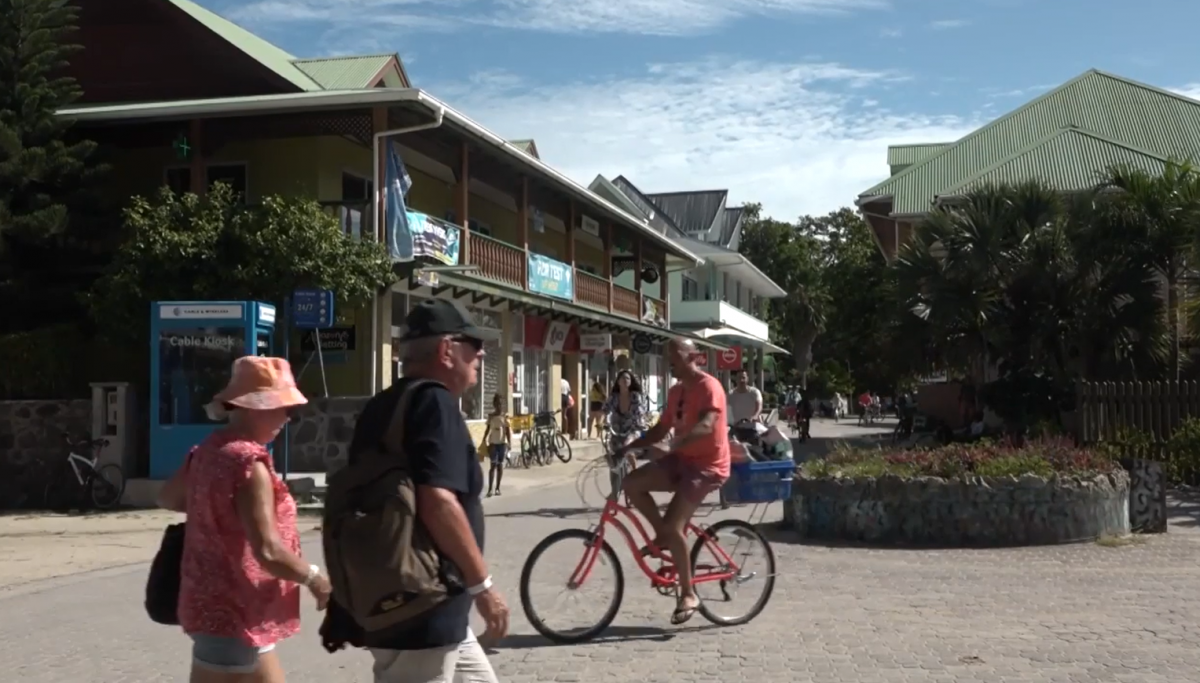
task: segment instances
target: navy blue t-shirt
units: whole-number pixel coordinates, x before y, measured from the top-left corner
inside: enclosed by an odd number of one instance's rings
[[[414,483],[453,491],[462,505],[480,550],[484,548],[484,515],[480,496],[483,484],[483,475],[474,443],[460,411],[458,401],[441,384],[421,387],[410,399],[405,423],[403,448],[408,460]],[[465,592],[452,598],[418,618],[386,633],[371,634],[366,644],[371,647],[398,650],[412,650],[444,647],[462,642],[466,636],[473,600]],[[402,393],[410,379],[401,379],[397,384],[373,398],[365,407],[355,433],[374,431],[361,429],[364,424],[388,424]],[[357,444],[351,444],[351,453],[358,451]]]

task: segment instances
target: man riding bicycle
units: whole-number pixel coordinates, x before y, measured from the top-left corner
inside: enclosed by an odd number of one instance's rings
[[[624,480],[622,488],[635,508],[646,518],[655,532],[654,542],[642,552],[666,560],[662,550],[669,551],[679,581],[679,598],[670,623],[677,625],[685,623],[697,612],[700,602],[694,589],[686,539],[686,526],[706,496],[720,487],[730,475],[730,450],[726,422],[727,405],[725,391],[717,379],[699,369],[693,359],[697,347],[689,340],[672,340],[666,349],[673,377],[679,380],[668,392],[666,406],[660,419],[645,435],[617,453],[618,461],[625,451],[642,449],[650,452],[653,462],[630,473]],[[670,492],[674,494],[663,516],[652,496],[653,492]],[[673,438],[665,450],[658,446],[673,432]]]

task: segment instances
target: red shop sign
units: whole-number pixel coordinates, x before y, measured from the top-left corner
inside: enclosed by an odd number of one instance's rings
[[[739,370],[742,366],[742,347],[734,347],[718,352],[716,365],[718,370]]]

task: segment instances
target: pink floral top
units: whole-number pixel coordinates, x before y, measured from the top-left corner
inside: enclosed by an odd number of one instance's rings
[[[250,477],[254,463],[261,460],[274,475],[272,460],[267,450],[260,444],[237,439],[218,431],[206,439],[193,450],[187,461],[187,532],[182,560],[180,598],[178,614],[184,632],[237,638],[255,648],[270,645],[298,633],[300,592],[297,584],[275,578],[265,571],[254,557],[236,509],[235,492]],[[276,526],[284,545],[296,553],[300,552],[296,505],[283,481],[275,476]]]

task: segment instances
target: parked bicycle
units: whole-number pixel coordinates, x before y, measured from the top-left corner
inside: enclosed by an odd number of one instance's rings
[[[539,413],[534,416],[533,428],[522,435],[520,442],[520,465],[527,468],[535,465],[549,465],[556,457],[565,464],[572,459],[571,447],[565,435],[560,431],[557,418],[563,413],[561,409],[556,411]]]
[[[97,451],[110,443],[105,438],[96,439],[82,438],[74,442],[67,433],[63,437],[68,451],[59,472],[48,481],[44,494],[46,509],[64,510],[89,504],[97,509],[107,510],[117,506],[122,498],[126,482],[124,473],[118,464],[98,464]]]
[[[629,468],[625,461],[596,460],[580,473],[581,480],[603,467],[613,478],[613,491],[607,497],[598,522],[587,529],[564,529],[547,536],[532,550],[523,567],[520,580],[520,598],[526,618],[541,635],[558,644],[582,643],[598,636],[614,621],[624,596],[625,572],[607,537],[613,528],[624,538],[639,568],[656,591],[665,596],[677,596],[676,570],[672,562],[658,559],[659,567],[650,566],[655,560],[643,556],[640,549],[653,543],[646,527],[634,511],[620,503],[619,484]],[[762,612],[771,597],[776,577],[775,557],[769,542],[752,522],[739,519],[724,519],[702,528],[693,521],[687,525],[686,534],[695,539],[689,556],[696,588],[717,586],[717,596],[702,599],[698,611],[713,624],[728,626],[746,624]],[[533,572],[543,566],[562,567],[562,562],[554,560],[539,564],[544,555],[556,546],[565,546],[579,558],[563,589],[571,595],[582,589],[585,583],[594,586],[593,572],[599,568],[612,572],[612,595],[600,618],[577,629],[559,628],[550,624],[547,615],[535,606],[531,589],[548,587],[553,582],[533,579]],[[756,504],[748,517],[755,519],[761,505],[790,495],[792,463],[742,463],[734,465],[734,472],[744,480],[733,483],[731,502]],[[761,591],[745,612],[723,614],[721,604],[732,602],[741,588],[755,585]],[[765,567],[760,571],[747,571],[745,566],[754,545],[761,546]],[[771,481],[766,487],[754,478],[765,473]],[[583,487],[577,480],[577,489],[583,499]]]

